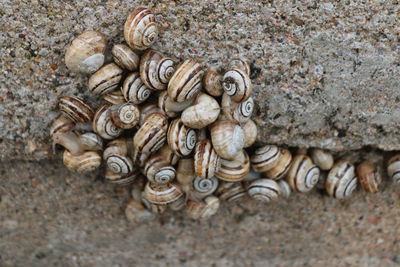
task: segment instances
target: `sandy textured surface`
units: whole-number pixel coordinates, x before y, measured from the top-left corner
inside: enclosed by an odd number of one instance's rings
[[[56,109],[56,98],[61,95],[72,94],[92,99],[87,93],[87,77],[70,73],[64,65],[63,56],[67,45],[84,30],[96,29],[107,35],[111,43],[122,42],[122,26],[129,11],[140,4],[145,4],[153,8],[161,25],[161,36],[154,48],[181,59],[192,57],[206,63],[221,65],[226,64],[232,56],[239,55],[245,56],[252,62],[252,75],[257,105],[255,115],[265,141],[296,146],[315,146],[338,150],[355,149],[367,145],[389,150],[400,149],[400,130],[399,84],[400,70],[399,57],[400,5],[395,1],[339,1],[332,2],[306,1],[256,1],[250,4],[246,1],[208,1],[200,4],[196,1],[50,1],[19,1],[3,0],[0,9],[0,71],[0,138],[1,158],[18,158],[37,159],[49,157],[48,127]]]

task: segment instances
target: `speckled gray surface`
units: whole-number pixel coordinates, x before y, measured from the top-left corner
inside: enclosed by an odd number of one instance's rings
[[[122,41],[122,25],[129,11],[140,4],[152,7],[162,27],[161,36],[154,48],[181,59],[192,56],[203,62],[220,65],[228,62],[229,58],[236,55],[246,56],[252,63],[252,75],[257,105],[255,116],[264,141],[295,146],[316,146],[336,150],[356,149],[366,145],[388,150],[400,149],[399,35],[400,29],[399,17],[400,8],[397,1],[342,1],[330,2],[308,1],[254,1],[208,1],[200,4],[196,1],[20,1],[3,0],[0,9],[0,61],[0,87],[0,137],[1,159],[12,158],[38,159],[49,158],[48,126],[54,115],[57,96],[71,94],[90,98],[86,91],[87,77],[69,73],[63,62],[64,49],[76,36],[86,30],[95,29],[107,35],[111,44]]]

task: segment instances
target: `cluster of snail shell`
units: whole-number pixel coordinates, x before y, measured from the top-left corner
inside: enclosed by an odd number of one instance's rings
[[[307,193],[316,186],[323,172],[328,173],[325,183],[327,193],[334,198],[342,198],[351,194],[359,183],[367,192],[377,192],[381,178],[374,163],[364,162],[356,168],[350,162],[343,160],[335,161],[329,152],[314,148],[308,153],[293,154],[288,149],[271,144],[263,145],[257,138],[257,126],[251,118],[254,105],[249,64],[242,58],[234,58],[224,71],[213,67],[206,68],[196,60],[188,59],[180,63],[150,48],[157,38],[158,30],[155,17],[148,8],[136,8],[127,18],[124,28],[125,44],[117,44],[112,47],[113,63],[104,64],[107,42],[104,35],[95,31],[88,31],[77,37],[66,50],[65,61],[68,69],[75,72],[90,74],[88,90],[102,98],[102,104],[95,110],[81,99],[73,96],[63,96],[59,98],[59,108],[61,115],[53,123],[50,130],[53,144],[64,148],[63,161],[66,167],[73,172],[86,173],[99,169],[104,170],[104,179],[109,183],[132,186],[132,197],[125,210],[127,218],[132,221],[141,221],[151,218],[167,209],[182,210],[192,219],[208,218],[215,214],[223,201],[234,201],[247,196],[259,201],[268,202],[281,196],[288,197],[292,191]],[[400,182],[400,155],[389,161],[388,171],[395,181]]]

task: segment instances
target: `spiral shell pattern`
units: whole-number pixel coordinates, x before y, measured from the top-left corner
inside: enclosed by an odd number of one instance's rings
[[[231,160],[221,159],[221,164],[220,168],[216,171],[215,176],[224,181],[231,182],[237,182],[242,180],[249,174],[250,170],[250,162],[249,157],[246,151],[242,150],[244,151],[240,152],[234,160]]]
[[[387,166],[388,175],[392,178],[395,183],[399,184],[400,182],[400,154],[393,156],[389,161],[388,168]]]
[[[59,98],[59,108],[62,114],[71,120],[76,123],[83,123],[92,121],[94,116],[94,112],[90,106],[85,103],[82,99],[76,97],[64,96]]]
[[[220,158],[214,149],[210,140],[208,139],[203,139],[197,143],[195,150],[194,161],[194,167],[196,175],[202,178],[212,178],[220,167],[221,163],[221,159]]]
[[[171,183],[163,185],[157,185],[153,183],[149,182],[145,186],[144,190],[143,195],[145,199],[147,199],[150,203],[158,205],[166,205],[175,201],[179,199],[184,194],[182,190],[178,185]]]
[[[250,66],[245,58],[241,57],[237,57],[232,59],[229,64],[228,69],[239,69],[241,70],[249,76],[250,76]]]
[[[151,13],[149,9],[145,8],[138,8],[131,12],[126,21],[124,25],[124,34],[125,40],[129,46],[133,49],[144,50],[151,46],[154,43],[158,36],[158,29],[157,24],[155,20],[155,16]]]
[[[129,101],[135,104],[139,104],[143,102],[148,99],[151,93],[151,91],[142,81],[140,77],[138,72],[133,72],[127,76],[121,88],[121,90],[123,94],[126,101]]]
[[[292,163],[287,175],[287,180],[293,190],[300,192],[309,192],[318,182],[320,174],[320,170],[317,166],[313,164],[311,158],[303,154],[299,154],[301,155],[296,155],[293,159]]]
[[[139,110],[134,104],[130,103],[125,103],[121,104],[115,105],[110,108],[111,118],[112,122],[118,127],[122,129],[130,129],[137,125],[139,122],[140,116],[140,112]]]
[[[272,200],[277,199],[280,195],[281,193],[279,185],[274,181],[270,179],[258,179],[252,182],[251,182],[249,186],[247,187],[247,191],[250,196],[251,197],[256,200],[264,202],[269,202]]]
[[[335,163],[333,167],[330,171],[327,178],[326,183],[326,189],[329,195],[336,198],[343,198],[350,195],[357,187],[357,179],[354,166],[349,162],[344,160],[340,160]]]
[[[281,156],[281,152],[279,148],[277,146],[273,145],[266,145],[264,146],[259,148],[255,150],[254,154],[252,155],[251,160],[252,167],[255,171],[260,172],[265,172],[275,167],[278,163],[279,159]]]
[[[222,84],[223,84],[224,90],[232,99],[233,101],[238,102],[242,102],[246,100],[251,96],[252,92],[252,86],[251,81],[248,74],[243,71],[239,69],[234,69],[225,73]]]
[[[140,59],[138,55],[132,51],[129,47],[123,44],[117,44],[113,46],[112,51],[114,62],[122,68],[126,69],[130,71],[134,71],[138,69],[139,67],[139,63]]]
[[[180,119],[176,119],[171,122],[168,131],[167,136],[167,140],[170,147],[172,151],[180,157],[189,155],[195,147],[197,140],[197,136],[195,130],[185,126]]]
[[[202,196],[205,196],[213,194],[217,189],[219,183],[217,178],[213,177],[214,178],[205,179],[198,177],[196,177],[193,181],[193,186],[194,190],[202,194]]]
[[[106,164],[108,169],[117,174],[127,174],[131,173],[133,169],[133,165],[132,160],[128,157],[120,155],[112,155],[107,158]]]
[[[123,74],[123,70],[114,63],[109,63],[101,68],[90,77],[88,84],[88,88],[90,92],[95,94],[102,95],[106,94],[115,90],[118,86],[122,78]]]
[[[93,130],[104,139],[113,139],[117,137],[121,134],[123,130],[119,128],[112,122],[110,114],[110,105],[106,104],[104,104],[97,110],[93,120]]]
[[[226,93],[223,95],[222,102],[222,107],[223,113],[229,120],[240,123],[244,123],[250,120],[254,107],[254,101],[252,97],[250,97],[246,100],[240,103],[237,103],[231,100],[231,99]]]
[[[147,177],[149,181],[158,185],[161,185],[169,183],[174,179],[175,179],[176,173],[176,172],[174,167],[170,165],[170,163],[157,154],[155,154],[149,158],[145,164],[143,171],[145,176]]]
[[[140,62],[140,76],[145,85],[150,88],[154,90],[163,90],[167,89],[167,85],[175,71],[175,64],[172,59],[164,56],[160,53],[156,51],[152,50],[147,50],[142,56]]]

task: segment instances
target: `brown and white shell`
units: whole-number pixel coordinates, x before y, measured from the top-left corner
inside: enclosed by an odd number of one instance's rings
[[[330,170],[332,167],[334,163],[334,159],[331,153],[328,152],[321,149],[315,148],[311,150],[311,157],[314,163],[322,170]]]
[[[169,162],[162,158],[160,155],[154,154],[146,161],[143,171],[144,174],[150,182],[159,185],[167,184],[171,182],[175,179],[176,174],[175,167],[171,166]]]
[[[281,149],[281,155],[276,166],[269,170],[265,172],[265,174],[268,178],[276,180],[283,178],[287,173],[290,167],[292,159],[292,156],[289,150],[285,149]]]
[[[264,202],[269,202],[278,198],[281,194],[280,187],[276,181],[269,179],[262,179],[264,178],[255,180],[248,185],[247,190],[248,193],[253,199]]]
[[[118,127],[113,123],[111,119],[110,106],[109,104],[103,104],[96,112],[92,123],[93,131],[105,139],[113,139],[117,137],[122,133],[123,129],[122,129]]]
[[[90,122],[92,121],[94,116],[94,112],[92,108],[81,99],[76,97],[66,96],[64,96],[59,98],[59,108],[61,113],[66,117],[75,123],[83,123]]]
[[[177,175],[176,177],[178,182],[182,185],[191,185],[196,175],[195,173],[194,166],[194,162],[193,158],[184,158],[179,160],[177,170]]]
[[[220,107],[217,101],[212,97],[204,93],[200,93],[196,98],[192,106],[185,109],[182,113],[181,118],[183,123],[187,126],[191,128],[198,129],[204,128],[205,126],[209,125],[217,120],[220,113]]]
[[[119,104],[124,103],[126,102],[121,90],[117,89],[117,90],[111,92],[104,95],[103,94],[103,99],[109,103],[112,104]]]
[[[251,161],[252,167],[256,172],[265,172],[272,169],[273,168],[277,165],[281,156],[281,150],[275,145],[266,145],[256,149],[254,153],[251,157]]]
[[[126,43],[133,49],[144,50],[151,46],[156,40],[158,36],[158,27],[154,16],[149,9],[141,7],[131,12],[128,17],[124,25],[124,35]]]
[[[241,126],[244,132],[245,143],[244,146],[245,148],[249,147],[253,145],[257,139],[258,135],[258,131],[257,126],[254,121],[250,119],[245,124]]]
[[[194,168],[196,175],[202,178],[211,178],[215,176],[216,171],[220,168],[221,160],[220,158],[214,149],[210,140],[208,139],[203,139],[197,143],[195,150],[194,157]]]
[[[277,182],[280,188],[281,194],[284,198],[289,198],[290,195],[292,190],[291,189],[290,185],[284,180],[282,179],[278,180]]]
[[[139,63],[140,59],[138,55],[127,46],[123,44],[117,44],[115,45],[114,45],[111,52],[112,52],[113,58],[115,63],[122,68],[131,71],[136,71],[139,67]]]
[[[236,123],[229,121],[217,121],[212,124],[210,129],[212,145],[219,156],[224,159],[231,160],[235,159],[237,155],[244,147],[244,133],[242,128]]]
[[[222,99],[222,110],[227,119],[242,124],[250,120],[254,107],[254,101],[252,97],[251,96],[246,100],[242,102],[238,103],[231,100],[231,97],[227,95],[229,94],[224,93]]]
[[[169,146],[174,153],[180,157],[187,156],[191,153],[195,146],[197,141],[196,131],[186,126],[182,123],[181,119],[174,119],[170,124],[168,130],[167,137],[167,141]]]
[[[242,70],[238,69],[233,69],[226,72],[223,78],[222,84],[225,92],[231,97],[233,101],[238,102],[242,102],[247,100],[251,96],[252,92],[252,86],[251,81],[249,75]]]
[[[243,183],[242,183],[221,182],[217,190],[216,195],[217,196],[218,196],[221,201],[236,201],[246,196],[247,195],[247,191],[245,187],[244,188]]]
[[[224,92],[224,90],[222,86],[222,79],[223,77],[215,67],[209,67],[206,71],[203,77],[203,82],[202,80],[203,87],[208,94],[215,97],[221,96]]]
[[[122,186],[131,184],[137,180],[140,175],[140,173],[138,169],[134,168],[131,172],[127,174],[115,173],[109,169],[106,169],[105,175],[104,177],[106,182],[108,183]]]
[[[359,180],[361,186],[366,192],[375,193],[379,191],[379,186],[382,180],[381,176],[377,167],[374,163],[367,161],[364,162],[357,166],[356,171],[357,176]]]
[[[148,182],[145,187],[144,190],[143,194],[144,198],[148,200],[150,203],[158,205],[166,205],[175,201],[181,197],[182,197],[184,193],[180,187],[176,184],[171,183],[162,185],[157,185],[150,182]]]
[[[354,166],[349,162],[344,160],[340,160],[335,163],[333,167],[330,171],[327,178],[326,183],[326,190],[330,196],[337,198],[343,198],[348,196],[352,194],[352,192],[356,189],[357,185],[357,179]]]
[[[214,215],[218,210],[220,206],[220,201],[217,197],[213,196],[207,196],[203,201],[199,201],[189,200],[186,205],[185,210],[186,214],[191,218],[195,220],[202,219],[207,219]]]
[[[196,193],[196,196],[203,198],[212,194],[217,190],[219,183],[218,179],[216,177],[208,178],[204,179],[197,176],[193,181],[193,185],[192,183],[193,188]]]
[[[90,92],[95,94],[102,95],[106,94],[115,90],[118,86],[123,76],[123,70],[114,63],[109,63],[101,68],[92,75],[89,80],[88,84],[88,88]]]
[[[74,127],[74,123],[68,118],[62,115],[61,115],[53,121],[50,127],[50,136],[52,136],[56,133],[60,132],[61,133],[63,132],[67,132],[73,129]]]
[[[142,56],[140,60],[140,75],[141,79],[148,88],[155,90],[166,90],[169,82],[171,78],[175,71],[175,65],[174,61],[170,58],[163,55],[159,52],[152,50],[147,50]]]
[[[250,76],[250,66],[247,60],[243,57],[237,57],[235,58],[234,58],[229,62],[228,69],[239,69],[241,70],[249,76]]]
[[[177,102],[173,101],[166,91],[164,91],[159,94],[158,101],[158,106],[168,117],[172,118],[176,117],[184,110],[189,107],[193,103],[194,99],[192,99],[182,102]]]
[[[138,72],[133,72],[128,75],[124,81],[121,90],[123,94],[126,101],[129,101],[135,104],[139,104],[142,103],[148,99],[151,94],[152,91],[144,84],[140,77]]]
[[[63,156],[63,162],[64,164],[70,171],[80,173],[86,173],[91,172],[98,168],[101,164],[102,159],[98,152],[94,151],[87,151],[83,153],[78,155],[74,155],[72,154],[67,150],[65,150]]]
[[[237,182],[242,180],[249,174],[250,170],[250,160],[248,155],[246,151],[242,149],[237,155],[235,159],[231,160],[221,159],[221,163],[220,168],[216,171],[215,176],[224,181],[229,182]]]
[[[124,129],[130,129],[134,127],[139,123],[140,117],[140,112],[138,108],[132,103],[127,102],[129,103],[124,103],[111,106],[110,109],[110,114],[112,122],[119,128]]]
[[[164,114],[164,113],[156,104],[152,103],[147,103],[140,106],[139,105],[140,115],[139,126],[143,125],[148,116],[149,116],[154,113],[159,113]]]
[[[397,183],[398,185],[400,182],[400,154],[398,154],[394,156],[389,160],[387,169],[389,177],[392,178],[393,182]]]
[[[291,186],[292,190],[300,192],[309,192],[318,182],[320,175],[320,171],[318,167],[312,162],[311,158],[303,154],[299,154],[294,157],[287,175],[286,179]]]
[[[176,165],[180,159],[180,157],[173,152],[170,148],[168,144],[164,144],[157,152],[156,154],[162,157],[165,161],[169,162],[172,166]]]

